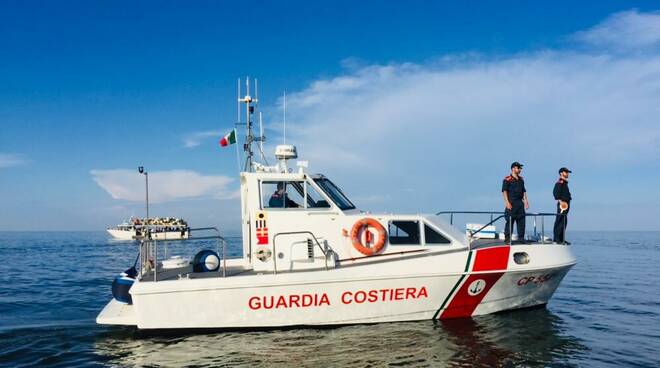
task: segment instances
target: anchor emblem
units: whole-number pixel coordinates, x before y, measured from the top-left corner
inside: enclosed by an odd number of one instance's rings
[[[486,283],[483,279],[477,279],[470,284],[467,291],[470,296],[475,296],[479,294],[485,289]]]

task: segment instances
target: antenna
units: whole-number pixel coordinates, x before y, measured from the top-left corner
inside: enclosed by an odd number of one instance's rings
[[[240,106],[241,100],[241,85],[240,87],[241,80],[239,77],[237,80],[237,123],[240,124],[241,122]]]
[[[263,149],[263,144],[267,137],[264,136],[262,112],[259,112],[259,137],[254,138],[254,140],[259,142],[259,147],[261,158],[268,166],[268,162],[265,156]],[[255,78],[254,83],[255,81],[255,106],[258,107],[259,98],[258,97],[258,79]]]
[[[265,160],[263,149],[263,143],[265,139],[263,132],[262,114],[263,113],[259,112],[259,122],[260,130],[259,143],[262,160],[266,161]]]
[[[240,110],[241,98],[241,80],[239,77],[237,80],[237,122],[236,122],[234,130],[236,131],[239,125],[240,127],[241,124],[241,114]],[[239,147],[238,149],[238,144],[236,144],[236,152],[237,168],[239,172],[241,171],[241,167],[240,162],[241,161]]]
[[[246,105],[246,142],[244,146],[244,151],[246,152],[246,156],[245,171],[250,171],[252,166],[252,159],[253,153],[251,149],[251,144],[253,140],[252,126],[252,122],[251,115],[255,109],[251,105],[252,101],[252,97],[250,95],[250,80],[249,75],[246,79],[246,94],[244,98],[244,101]]]
[[[283,96],[283,144],[286,144],[286,91],[284,91]]]
[[[257,79],[254,80],[255,88],[255,98],[250,96],[250,78],[246,76],[246,93],[244,97],[238,99],[240,107],[240,102],[245,103],[246,107],[246,134],[245,143],[243,146],[246,157],[244,171],[248,172],[252,170],[253,162],[253,153],[251,144],[256,141],[261,142],[266,138],[261,135],[258,137],[254,137],[252,129],[252,116],[255,111],[255,106],[258,106],[258,99],[256,98],[257,88]],[[239,109],[239,116],[240,114],[240,108]]]

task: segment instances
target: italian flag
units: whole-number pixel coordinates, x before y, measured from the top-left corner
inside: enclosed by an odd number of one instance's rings
[[[233,130],[222,138],[219,142],[222,147],[225,147],[232,144],[236,143],[236,131],[234,128]]]

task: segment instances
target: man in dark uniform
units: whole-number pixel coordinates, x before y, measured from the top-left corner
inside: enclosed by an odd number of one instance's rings
[[[505,237],[505,243],[511,244],[511,231],[514,221],[517,226],[518,241],[524,243],[525,241],[525,209],[529,208],[528,200],[523,178],[520,175],[523,165],[516,161],[511,164],[511,174],[504,178],[502,185],[502,193],[505,205],[505,216],[506,222],[504,231]]]
[[[568,185],[568,178],[571,171],[565,167],[559,168],[559,179],[555,185],[553,191],[553,195],[557,203],[557,214],[554,225],[554,242],[562,244],[571,244],[565,240],[565,231],[567,224],[567,219],[570,208],[571,194]]]
[[[269,207],[274,208],[296,208],[301,207],[297,203],[289,198],[285,188],[284,182],[278,182],[276,190],[271,196],[269,200]]]

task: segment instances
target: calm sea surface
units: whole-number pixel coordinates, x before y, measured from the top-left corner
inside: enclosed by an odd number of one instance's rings
[[[430,321],[365,325],[319,329],[313,328],[261,331],[166,335],[145,335],[128,328],[113,328],[95,325],[94,318],[111,297],[110,286],[113,277],[134,263],[137,248],[133,243],[111,241],[105,233],[0,232],[0,366],[250,366],[337,366],[341,367],[386,366],[578,366],[583,367],[660,366],[660,233],[612,232],[596,233],[572,232],[571,240],[579,262],[567,276],[547,308],[511,312],[468,319],[434,323]],[[231,239],[231,254],[239,252],[239,239]],[[167,252],[178,254],[184,251],[173,246]]]

